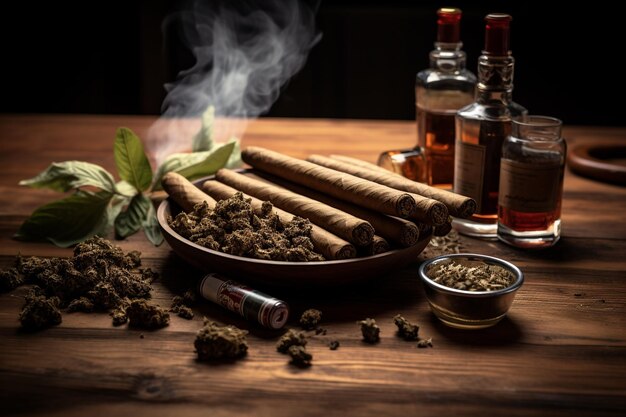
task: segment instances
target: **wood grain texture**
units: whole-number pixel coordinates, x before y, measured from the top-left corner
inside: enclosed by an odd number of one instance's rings
[[[308,347],[314,358],[311,369],[298,369],[287,365],[287,358],[275,351],[276,334],[251,326],[235,315],[205,301],[194,308],[196,316],[191,322],[173,316],[171,326],[152,333],[113,327],[107,314],[65,314],[61,326],[37,333],[21,333],[17,319],[24,290],[0,295],[0,415],[100,416],[121,415],[150,416],[275,416],[508,415],[585,416],[622,415],[626,407],[626,238],[626,188],[581,178],[567,171],[563,207],[563,240],[556,247],[542,252],[520,251],[498,242],[461,238],[464,250],[492,255],[512,261],[524,271],[526,279],[507,318],[492,329],[470,332],[446,328],[431,315],[416,275],[416,265],[387,274],[367,285],[324,292],[297,293],[286,290],[261,288],[288,301],[292,308],[291,327],[304,308],[321,308],[327,335],[312,337]],[[10,238],[33,208],[58,197],[57,193],[18,187],[17,181],[34,176],[51,162],[80,158],[114,169],[112,146],[116,127],[127,126],[144,138],[154,119],[146,117],[59,116],[6,116],[0,117],[0,268],[11,266],[14,254],[64,256],[72,252],[41,243],[16,242]],[[414,124],[401,122],[264,119],[250,124],[242,144],[267,147],[301,158],[313,153],[347,155],[374,162],[381,151],[414,146]],[[244,360],[231,364],[209,365],[196,362],[192,343],[203,316],[249,329],[249,354]],[[163,277],[155,286],[154,301],[167,306],[173,294],[191,287],[200,274],[174,256],[166,244],[155,249],[140,233],[118,243],[126,250],[142,250],[145,264],[162,272]],[[396,337],[392,317],[398,313],[421,325],[420,335],[433,338],[433,349],[420,349]],[[625,143],[626,129],[565,128],[568,144],[599,140]],[[382,342],[373,346],[362,343],[355,321],[369,316],[377,319],[381,328]],[[339,349],[331,352],[326,345],[332,338],[341,341]]]

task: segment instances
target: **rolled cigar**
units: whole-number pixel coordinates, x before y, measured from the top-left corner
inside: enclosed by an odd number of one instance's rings
[[[370,223],[345,212],[323,203],[280,187],[274,186],[228,169],[220,169],[216,174],[216,179],[221,182],[258,199],[271,202],[274,206],[304,218],[308,218],[311,222],[345,240],[359,246],[365,246],[371,243],[374,235],[374,229]]]
[[[316,250],[329,260],[334,260],[354,258],[357,254],[356,249],[352,244],[313,224],[310,234],[310,237]],[[239,191],[217,181],[209,180],[202,185],[202,189],[212,197],[217,200],[225,200]],[[274,212],[283,222],[287,223],[294,219],[294,215],[278,208],[274,208]],[[257,215],[263,213],[262,205],[263,201],[245,194],[244,196],[251,199],[251,206]]]
[[[330,158],[318,155],[313,155],[306,159],[316,164],[343,172],[400,190],[421,195],[425,197],[440,201],[446,205],[450,214],[457,217],[466,218],[470,217],[476,210],[477,206],[475,200],[458,194],[420,183],[390,172],[383,172],[376,170],[369,169],[339,160],[335,158]]]
[[[330,158],[347,163],[358,166],[362,168],[366,168],[375,171],[386,173],[391,173],[391,171],[372,163],[355,158],[341,155],[330,154]]]
[[[452,229],[452,218],[450,217],[447,222],[441,225],[435,226],[433,229],[433,235],[436,236],[444,236],[448,234]]]
[[[377,211],[406,218],[414,214],[417,209],[415,201],[409,194],[344,173],[339,172],[302,160],[291,157],[260,147],[248,147],[242,153],[243,161],[258,169],[278,176],[346,201]]]
[[[206,201],[209,207],[212,208],[216,206],[216,201],[194,185],[191,182],[181,175],[174,172],[169,172],[163,176],[161,183],[163,188],[167,193],[185,212],[189,212],[193,211],[195,205],[201,202]]]
[[[390,251],[390,246],[388,242],[382,237],[377,235],[374,235],[372,243],[362,248],[359,248],[359,252],[366,256],[376,255],[382,253]]]
[[[351,204],[316,191],[265,173],[257,173],[256,176],[260,176],[262,180],[288,189],[298,194],[303,195],[353,215],[361,219],[367,220],[374,228],[376,234],[394,244],[404,247],[408,247],[413,245],[418,241],[420,234],[418,226],[411,221],[386,215]]]

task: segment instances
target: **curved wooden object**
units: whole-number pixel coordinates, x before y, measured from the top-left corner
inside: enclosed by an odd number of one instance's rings
[[[581,175],[605,182],[620,184],[626,184],[626,146],[622,145],[607,143],[599,144],[584,144],[574,147],[568,154],[567,160],[569,168],[573,171]]]

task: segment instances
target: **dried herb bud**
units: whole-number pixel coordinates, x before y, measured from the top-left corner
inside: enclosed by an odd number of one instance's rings
[[[61,314],[58,308],[60,301],[57,297],[46,298],[45,296],[39,295],[28,295],[26,298],[26,302],[20,314],[20,321],[23,328],[31,330],[37,330],[60,324],[62,320]]]
[[[188,307],[191,307],[196,303],[197,299],[197,293],[192,289],[188,289],[183,295],[183,304]]]
[[[279,340],[277,344],[277,351],[283,353],[287,353],[289,347],[294,346],[306,346],[307,342],[305,334],[302,332],[291,329],[289,329]]]
[[[17,268],[13,267],[6,270],[0,271],[0,293],[8,292],[24,284],[24,278],[19,273]]]
[[[130,251],[125,255],[124,260],[124,266],[129,269],[133,269],[139,267],[141,264],[141,252],[137,251]]]
[[[184,302],[183,297],[179,296],[175,296],[172,298],[171,305],[171,310],[169,311],[173,311],[176,308],[184,305]]]
[[[155,281],[159,278],[159,273],[154,271],[150,268],[144,268],[139,270],[140,273],[143,280],[149,283],[151,283]]]
[[[157,329],[169,325],[169,314],[164,309],[157,305],[150,305],[144,300],[133,300],[126,310],[126,314],[128,317],[130,327],[134,327],[148,329]]]
[[[287,352],[291,358],[290,364],[302,368],[311,366],[312,355],[306,351],[306,347],[297,345],[293,345],[289,347]]]
[[[127,323],[129,319],[124,308],[120,308],[113,310],[110,314],[112,318],[112,322],[113,326],[120,326]]]
[[[206,361],[224,359],[235,359],[245,356],[248,348],[246,339],[247,331],[231,326],[219,326],[218,324],[205,319],[204,327],[197,332],[196,338],[194,343],[199,361]]]
[[[445,236],[433,236],[428,245],[422,253],[422,257],[426,259],[446,254],[460,253],[463,246],[458,234],[454,229]]]
[[[179,306],[177,311],[176,314],[180,317],[184,319],[190,320],[193,319],[194,315],[193,311],[189,307],[185,306]]]
[[[433,347],[433,345],[432,338],[428,338],[426,339],[420,339],[417,344],[418,349],[419,348],[422,348]]]
[[[315,330],[315,334],[318,335],[323,334],[321,335],[326,335],[327,333],[327,329],[319,327],[318,326]]]
[[[301,327],[306,330],[311,330],[315,328],[319,323],[321,321],[322,313],[321,311],[314,309],[309,309],[304,311],[299,320]]]
[[[375,320],[370,318],[366,318],[365,320],[358,321],[357,324],[359,323],[363,338],[365,342],[372,344],[376,343],[380,341],[380,329],[377,325]]]
[[[398,336],[402,337],[405,340],[409,341],[413,341],[418,339],[419,326],[412,324],[402,316],[399,314],[393,318],[395,324],[398,328]]]
[[[329,343],[329,349],[332,350],[336,350],[340,346],[340,342],[335,340],[334,340]]]
[[[80,297],[80,298],[72,300],[67,307],[67,313],[76,312],[82,312],[89,313],[94,311],[95,307],[94,302],[89,299],[85,297]]]
[[[310,238],[311,224],[308,220],[297,217],[284,226],[273,212],[271,203],[263,204],[263,213],[255,214],[248,199],[244,198],[242,193],[237,193],[230,198],[218,202],[214,210],[210,210],[205,203],[198,203],[190,213],[181,212],[174,218],[169,218],[168,222],[173,229],[183,237],[199,245],[233,255],[260,259],[284,261],[323,261],[324,257],[315,252]]]

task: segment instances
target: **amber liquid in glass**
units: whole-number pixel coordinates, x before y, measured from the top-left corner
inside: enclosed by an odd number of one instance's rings
[[[500,206],[499,209],[499,222],[503,225],[513,230],[520,232],[530,232],[551,229],[556,221],[560,219],[561,215],[561,209],[560,204],[553,210],[545,212],[521,212]]]

